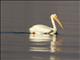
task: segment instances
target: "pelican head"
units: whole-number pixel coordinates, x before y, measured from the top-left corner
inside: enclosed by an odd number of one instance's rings
[[[56,21],[63,30],[63,26],[58,17],[56,14],[51,14],[50,18],[51,17],[52,24],[53,24],[55,28],[55,24],[54,21]]]

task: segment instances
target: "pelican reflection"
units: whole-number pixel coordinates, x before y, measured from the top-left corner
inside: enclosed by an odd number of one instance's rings
[[[31,59],[36,60],[61,60],[60,56],[56,55],[48,55],[40,54],[42,55],[38,54],[33,54],[32,56],[31,54]]]
[[[29,51],[42,52],[48,52],[53,53],[59,51],[61,51],[61,48],[58,46],[62,45],[62,42],[60,42],[64,40],[57,38],[57,36],[55,35],[51,36],[47,34],[37,34],[33,35],[35,34],[30,34],[29,37],[30,42],[29,46],[30,44]]]

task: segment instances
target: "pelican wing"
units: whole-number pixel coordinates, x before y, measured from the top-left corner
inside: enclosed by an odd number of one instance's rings
[[[46,33],[50,32],[52,29],[52,28],[45,25],[35,25],[30,28],[30,32],[35,32]]]

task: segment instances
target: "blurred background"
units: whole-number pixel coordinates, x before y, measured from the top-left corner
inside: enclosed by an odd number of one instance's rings
[[[61,21],[63,22],[64,27],[64,31],[61,30],[57,24],[58,31],[61,37],[64,38],[64,45],[63,43],[64,52],[63,50],[60,56],[62,57],[61,60],[79,60],[79,56],[80,52],[79,50],[80,48],[79,44],[80,40],[79,35],[80,37],[79,31],[80,33],[79,29],[80,21],[79,22],[80,17],[79,19],[80,14],[79,9],[80,11],[80,1],[1,1],[1,32],[26,32],[26,31],[28,32],[30,27],[34,25],[35,24],[42,24],[50,26],[52,26],[50,19],[50,15],[56,13]],[[29,35],[23,34],[1,34],[1,54],[2,60],[40,60],[40,59],[42,60],[40,56],[37,57],[39,58],[31,58],[31,56],[35,56],[34,53],[29,56],[28,50],[29,48]],[[56,60],[56,59],[53,58],[53,55],[49,56],[47,54],[44,58],[43,60],[44,60],[44,59],[49,60],[53,59]],[[47,58],[51,57],[50,59]]]

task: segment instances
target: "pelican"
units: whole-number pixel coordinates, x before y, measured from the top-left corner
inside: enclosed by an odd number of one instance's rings
[[[56,21],[63,30],[63,25],[62,24],[58,18],[59,17],[55,14],[51,14],[50,18],[52,23],[52,27],[48,27],[48,26],[42,24],[38,24],[34,25],[31,27],[30,27],[29,31],[31,32],[29,33],[36,34],[46,34],[44,33],[52,35],[56,33],[57,31],[56,25],[55,22]]]

